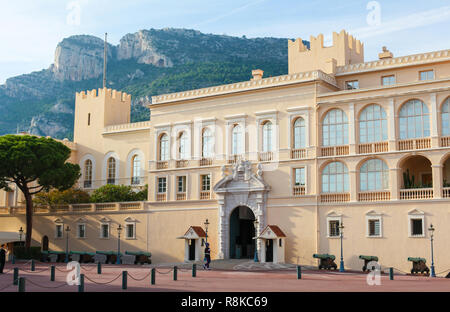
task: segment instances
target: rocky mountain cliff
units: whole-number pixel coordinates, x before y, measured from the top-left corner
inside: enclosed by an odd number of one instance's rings
[[[131,121],[147,120],[151,117],[144,105],[147,99],[154,95],[247,80],[251,77],[251,69],[260,68],[265,71],[265,76],[273,76],[287,73],[287,38],[257,38],[251,39],[220,35],[206,34],[193,30],[167,28],[159,30],[155,29],[143,30],[123,36],[118,45],[108,44],[108,59],[107,86],[133,94],[132,112]],[[0,134],[15,133],[17,129],[41,135],[50,135],[57,138],[72,137],[73,125],[73,113],[75,92],[101,87],[102,83],[104,43],[102,39],[87,35],[78,35],[63,39],[57,46],[53,64],[47,69],[8,79],[0,88]]]

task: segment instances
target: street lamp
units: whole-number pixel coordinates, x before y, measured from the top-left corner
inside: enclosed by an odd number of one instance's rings
[[[65,230],[66,232],[66,252],[65,263],[68,263],[69,261],[69,235],[70,229],[68,225],[67,226]]]
[[[118,248],[116,264],[121,264],[120,257],[120,237],[122,229],[121,225],[119,223],[118,229],[117,227],[118,237]]]
[[[255,230],[255,247],[254,258],[254,262],[259,262],[258,255],[257,241],[258,231],[258,225],[259,223],[257,219],[255,218],[254,224]]]
[[[434,263],[434,256],[433,247],[434,233],[435,229],[431,223],[429,230],[430,234],[431,248],[431,277],[436,277]]]
[[[339,226],[340,239],[341,247],[340,267],[339,271],[342,272],[346,271],[345,270],[344,268],[343,251],[343,232],[344,226],[342,222],[341,223]]]
[[[206,238],[206,242],[207,244],[208,234],[208,227],[210,223],[209,222],[207,218],[205,222],[204,221],[205,228],[206,236],[205,240]]]
[[[20,227],[19,232],[19,237],[20,245],[22,245],[22,236],[24,231],[22,227]]]

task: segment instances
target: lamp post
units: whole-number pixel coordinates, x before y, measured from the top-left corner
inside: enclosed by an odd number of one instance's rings
[[[259,262],[258,255],[257,241],[258,231],[258,225],[259,223],[256,217],[254,222],[255,232],[255,247],[254,258],[254,262]]]
[[[122,229],[121,225],[119,223],[118,229],[117,227],[118,237],[118,248],[116,264],[121,264],[120,257],[120,237]]]
[[[208,227],[210,223],[209,222],[207,218],[205,222],[204,221],[205,229],[206,236],[205,240],[206,238],[206,242],[207,244],[208,234]]]
[[[435,229],[432,224],[431,224],[428,230],[429,230],[430,234],[431,248],[431,277],[436,277],[434,263],[434,256],[433,247],[434,233]]]
[[[65,230],[66,232],[66,252],[65,263],[68,263],[69,261],[69,235],[70,229],[68,225],[67,226]]]
[[[22,227],[20,227],[19,231],[19,235],[20,247],[22,244],[22,236],[24,231]]]
[[[340,265],[339,271],[342,272],[346,271],[345,270],[344,268],[343,251],[343,232],[344,226],[342,222],[341,223],[339,226],[340,241],[341,247]]]

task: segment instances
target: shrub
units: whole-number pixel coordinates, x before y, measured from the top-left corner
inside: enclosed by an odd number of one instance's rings
[[[28,260],[32,259],[39,260],[41,259],[41,247],[30,247],[29,249],[24,246],[14,246],[13,253],[14,255],[17,259]]]
[[[48,192],[44,192],[36,194],[33,200],[34,203],[38,205],[47,205],[52,206],[65,204],[90,203],[90,196],[87,192],[80,189],[74,188],[70,188],[70,189],[63,191],[56,190],[52,190]]]
[[[147,191],[145,190],[135,193],[131,187],[132,186],[118,185],[112,185],[108,184],[101,187],[97,189],[92,193],[91,197],[91,201],[95,203],[110,202],[118,202],[137,201],[146,200],[147,196],[146,197]]]

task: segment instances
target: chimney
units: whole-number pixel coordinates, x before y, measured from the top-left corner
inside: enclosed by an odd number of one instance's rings
[[[385,47],[387,46],[383,46],[382,51],[382,53],[379,53],[379,58],[380,60],[385,59],[393,58],[393,54]]]
[[[260,69],[254,69],[256,70],[252,70],[252,74],[253,78],[250,80],[261,80],[263,76],[264,71]]]

